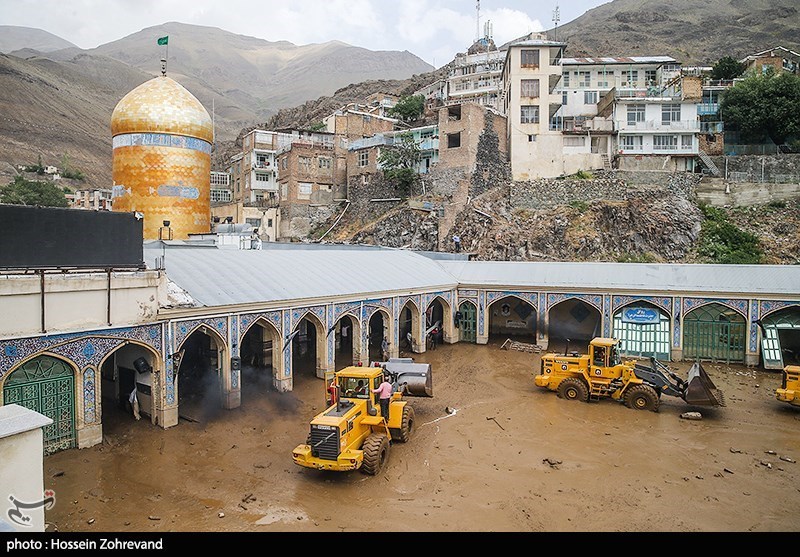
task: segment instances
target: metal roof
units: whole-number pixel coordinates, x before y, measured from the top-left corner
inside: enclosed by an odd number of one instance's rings
[[[678,63],[678,61],[669,56],[634,56],[632,57],[600,57],[588,58],[584,57],[566,58],[562,58],[562,65],[608,65],[621,64],[625,65],[632,64],[653,64]]]
[[[165,249],[165,266],[167,277],[189,294],[199,306],[213,307],[268,302],[348,296],[354,299],[380,297],[384,294],[423,289],[430,290],[450,290],[457,286],[456,280],[432,259],[405,250],[349,250],[345,249],[293,250],[237,250],[210,248],[192,248],[169,245]],[[156,258],[162,255],[162,248],[154,244],[145,248],[145,260],[150,268],[154,268]]]
[[[800,266],[762,265],[639,264],[633,263],[563,262],[469,262],[439,261],[440,265],[455,276],[461,285],[478,286],[492,286],[546,289],[552,291],[559,289],[615,291],[638,291],[671,293],[748,294],[800,297]]]

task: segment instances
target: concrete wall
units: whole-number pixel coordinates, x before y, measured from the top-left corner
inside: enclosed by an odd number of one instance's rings
[[[42,299],[40,277],[33,275],[0,275],[0,305],[6,318],[0,322],[0,338],[14,338],[35,335],[45,332],[52,333],[108,327],[108,276],[103,273],[45,274],[44,307],[45,331],[42,330]],[[113,272],[111,280],[111,324],[115,326],[145,324],[155,320],[159,309],[158,286],[166,278],[157,271],[141,271],[137,272]]]
[[[782,201],[794,199],[800,197],[800,184],[741,183],[726,182],[721,179],[707,179],[697,188],[697,195],[698,201],[717,207],[725,207],[754,206],[761,205],[776,201]]]
[[[52,423],[51,419],[21,406],[14,404],[0,407],[0,468],[0,499],[3,503],[2,508],[8,510],[0,515],[0,524],[8,524],[12,529],[22,533],[45,532],[45,509],[56,503],[54,498],[51,504],[45,504],[43,464],[43,436],[42,427]],[[30,504],[43,503],[32,508],[19,508],[14,501]]]
[[[781,155],[744,155],[712,157],[713,163],[719,168],[723,178],[728,178],[729,180],[738,179],[730,175],[734,173],[743,174],[746,182],[756,182],[791,183],[800,184],[800,154],[783,154]]]

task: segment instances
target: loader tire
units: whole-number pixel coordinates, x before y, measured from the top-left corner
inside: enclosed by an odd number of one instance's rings
[[[559,385],[557,391],[558,396],[567,400],[576,400],[586,402],[588,399],[588,388],[583,380],[575,378],[566,378]]]
[[[410,439],[413,430],[415,417],[414,410],[411,406],[405,405],[403,409],[401,428],[389,429],[392,436],[392,440],[405,443]]]
[[[372,433],[367,438],[364,443],[362,448],[364,452],[363,460],[361,470],[365,474],[374,476],[380,472],[388,457],[389,449],[389,439],[384,433]]]
[[[624,399],[626,406],[633,409],[640,410],[650,410],[654,412],[658,412],[660,401],[657,391],[648,385],[641,384],[632,386],[625,395]]]

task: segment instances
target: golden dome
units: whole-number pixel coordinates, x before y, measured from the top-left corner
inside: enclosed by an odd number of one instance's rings
[[[184,87],[169,77],[161,76],[148,81],[129,92],[117,105],[112,115],[111,124],[112,136],[130,133],[165,133],[197,138],[213,143],[213,123],[207,111],[197,99]]]

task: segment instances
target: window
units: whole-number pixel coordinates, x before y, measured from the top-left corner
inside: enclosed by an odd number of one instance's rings
[[[598,87],[610,87],[609,83],[613,80],[614,75],[613,71],[607,70],[599,70],[598,73],[598,84],[597,82]]]
[[[288,168],[288,157],[285,157],[280,160],[280,169],[285,170]]]
[[[681,119],[681,104],[663,104],[662,107],[662,125],[668,125],[672,122],[679,122]]]
[[[584,104],[597,104],[598,100],[598,92],[596,91],[587,91],[585,92],[584,93]]]
[[[264,155],[257,155],[257,167],[260,168],[264,168],[270,166],[270,161],[268,156]]]
[[[214,202],[218,203],[231,202],[232,200],[232,193],[230,190],[218,189],[211,189],[211,202],[214,203]]]
[[[358,166],[362,168],[368,166],[369,162],[369,152],[365,150],[364,151],[360,151],[358,154]]]
[[[657,70],[645,70],[645,77],[646,85],[651,86],[655,86],[657,82]]]
[[[563,77],[563,81],[562,86],[566,88],[568,88],[570,84],[570,73],[568,72],[563,72],[562,77]]]
[[[673,150],[677,149],[677,136],[671,135],[655,135],[653,139],[654,147],[653,145],[654,150]]]
[[[306,156],[298,156],[298,166],[300,171],[305,172],[309,172],[311,167],[311,158]]]
[[[273,219],[269,218],[267,222],[267,227],[269,228],[273,227]]]
[[[298,182],[298,198],[302,199],[306,199],[310,198],[312,191],[312,184],[308,183]]]
[[[685,150],[689,150],[692,149],[693,145],[693,136],[691,135],[682,135],[681,138],[681,148]]]
[[[623,87],[636,87],[638,84],[638,70],[623,70],[622,74]]]
[[[528,135],[528,141],[531,142],[535,142],[536,140],[536,135]]]
[[[566,136],[564,139],[564,147],[585,147],[585,137],[577,137]]]
[[[578,71],[578,87],[590,87],[591,83],[591,71]]]
[[[458,133],[447,134],[448,148],[457,148],[461,147],[461,132],[456,132]]]
[[[568,103],[568,93],[569,92],[565,91],[563,92],[562,93],[562,105],[566,106]]]
[[[268,174],[255,173],[256,182],[270,182],[271,176]]]
[[[327,157],[318,157],[318,167],[321,169],[331,169],[331,158]]]
[[[522,79],[521,82],[521,97],[538,98],[540,90],[539,85],[539,79]]]
[[[522,49],[521,52],[521,66],[528,68],[539,68],[540,51],[537,49]]]
[[[628,125],[634,125],[639,122],[645,122],[645,105],[627,105],[627,121]]]
[[[525,105],[521,107],[521,124],[539,124],[539,106],[535,105]]]
[[[287,199],[288,197],[288,183],[283,183],[281,186],[281,194],[283,199]]]
[[[247,222],[245,223],[250,225],[254,228],[260,228],[261,224],[261,219],[248,218],[244,220]]]
[[[641,151],[643,144],[643,136],[620,136],[621,145],[621,149],[625,151]]]
[[[262,192],[257,192],[255,195],[255,201],[259,202],[263,201],[264,197],[264,193]]]

